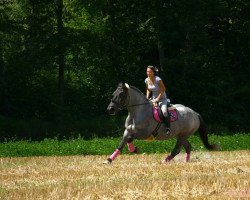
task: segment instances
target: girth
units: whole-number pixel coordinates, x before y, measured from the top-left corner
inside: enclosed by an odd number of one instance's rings
[[[150,141],[155,140],[158,134],[158,131],[162,123],[163,122],[158,122],[157,126],[156,127],[148,138],[144,139]]]

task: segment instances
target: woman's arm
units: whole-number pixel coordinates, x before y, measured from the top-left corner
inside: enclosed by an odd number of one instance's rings
[[[150,89],[149,91],[148,86],[146,82],[146,98],[149,99],[150,93]]]
[[[160,93],[156,99],[157,103],[159,101],[166,90],[166,88],[162,80],[159,80],[158,84],[159,86],[160,92],[159,90]]]

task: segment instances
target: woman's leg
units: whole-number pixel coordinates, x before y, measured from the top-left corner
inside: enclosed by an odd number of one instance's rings
[[[165,124],[167,128],[166,127],[166,132],[169,134],[171,132],[170,127],[170,119],[169,117],[171,116],[168,116],[167,105],[168,101],[167,103],[167,99],[163,99],[165,100],[161,101],[160,105],[164,118],[163,116],[163,121]]]

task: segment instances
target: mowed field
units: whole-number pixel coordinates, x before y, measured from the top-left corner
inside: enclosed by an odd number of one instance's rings
[[[121,155],[110,165],[101,164],[108,156],[75,156],[53,157],[31,157],[9,158],[0,158],[0,199],[89,199],[176,199],[236,199],[241,198],[246,199],[250,198],[250,150],[244,150],[242,151],[220,152],[196,151],[191,154],[191,162],[187,163],[184,162],[184,153],[179,154],[171,163],[164,165],[160,164],[160,160],[164,158],[167,154],[155,154]]]

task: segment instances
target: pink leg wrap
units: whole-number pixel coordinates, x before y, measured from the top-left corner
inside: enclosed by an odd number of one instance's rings
[[[127,143],[128,147],[128,149],[130,152],[134,152],[135,151],[135,147],[134,147],[133,143]]]
[[[190,153],[187,153],[186,156],[186,162],[189,162],[190,160]]]
[[[120,154],[120,150],[118,149],[116,149],[112,155],[111,154],[110,158],[112,161]]]

